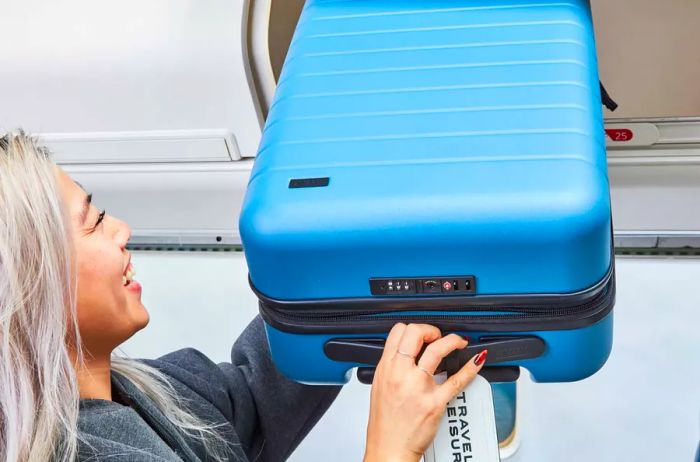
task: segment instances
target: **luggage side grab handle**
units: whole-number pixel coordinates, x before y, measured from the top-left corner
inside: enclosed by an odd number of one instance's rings
[[[545,343],[541,338],[534,336],[519,336],[513,337],[501,336],[495,337],[482,337],[479,342],[469,344],[465,349],[455,351],[446,357],[439,365],[436,373],[446,372],[451,376],[475,355],[484,349],[489,349],[486,365],[492,365],[505,362],[537,358],[545,352]],[[324,346],[324,351],[327,357],[335,361],[359,363],[368,366],[376,366],[381,358],[385,340],[378,338],[361,339],[355,338],[329,340]]]

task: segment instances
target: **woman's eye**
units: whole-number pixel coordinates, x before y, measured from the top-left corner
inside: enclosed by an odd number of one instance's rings
[[[99,215],[97,220],[94,226],[94,228],[98,228],[97,227],[103,220],[106,214],[106,210],[103,210]]]

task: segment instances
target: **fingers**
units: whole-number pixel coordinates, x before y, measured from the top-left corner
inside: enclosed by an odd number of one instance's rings
[[[414,363],[421,350],[424,343],[430,343],[440,338],[441,334],[440,330],[433,326],[422,324],[409,324],[404,331],[396,351],[397,356],[402,356],[408,358],[412,358]]]
[[[393,327],[389,333],[387,338],[385,342],[382,358],[391,358],[395,355],[399,345],[399,343],[407,326],[402,323],[396,323]]]
[[[474,378],[486,362],[487,350],[483,350],[468,361],[466,365],[461,368],[456,374],[448,378],[446,382],[439,386],[436,392],[441,401],[447,403],[463,390]]]
[[[434,341],[429,344],[421,356],[418,362],[418,367],[430,374],[434,374],[440,363],[445,357],[455,350],[463,348],[467,346],[468,342],[456,334],[451,334]]]

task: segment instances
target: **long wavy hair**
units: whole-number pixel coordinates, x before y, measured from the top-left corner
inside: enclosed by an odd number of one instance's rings
[[[0,461],[72,461],[77,457],[80,438],[78,430],[79,398],[76,371],[83,361],[76,312],[77,273],[67,214],[59,195],[54,164],[48,150],[20,131],[0,137]],[[170,421],[184,433],[203,442],[213,460],[222,460],[224,443],[214,427],[192,415],[163,374],[141,362],[126,358],[112,357],[112,369],[126,377],[148,396]],[[77,365],[69,354],[68,341],[78,353]]]

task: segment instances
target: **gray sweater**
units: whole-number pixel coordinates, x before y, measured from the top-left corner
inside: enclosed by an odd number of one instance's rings
[[[207,422],[217,425],[228,444],[226,450],[229,461],[281,462],[288,457],[332,403],[339,391],[339,387],[301,385],[281,376],[272,363],[261,319],[256,317],[232,347],[231,363],[215,364],[201,353],[193,349],[180,350],[158,359],[145,361],[168,376],[176,390],[186,401],[191,412]],[[81,434],[79,460],[84,461],[202,461],[209,460],[203,447],[170,424],[149,398],[124,377],[114,373],[112,377],[113,401],[87,399],[80,402],[79,430]]]

